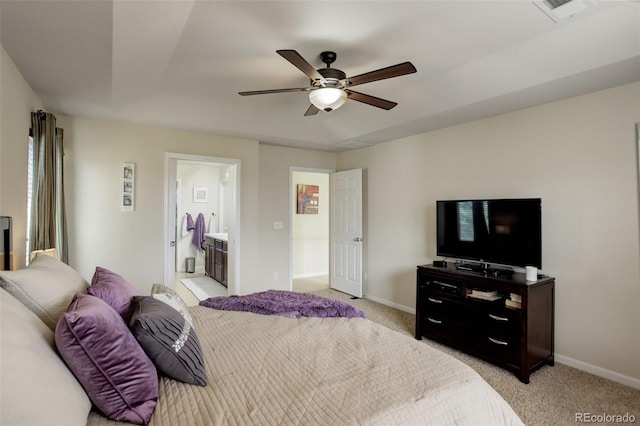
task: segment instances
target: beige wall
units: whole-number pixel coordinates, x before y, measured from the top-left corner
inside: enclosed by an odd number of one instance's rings
[[[241,211],[242,231],[238,245],[244,263],[255,263],[258,250],[256,239],[258,210],[257,200],[258,188],[258,142],[183,131],[133,125],[83,118],[58,116],[58,124],[65,130],[65,165],[70,264],[84,276],[90,279],[96,266],[103,266],[121,274],[145,292],[150,288],[153,282],[163,282],[163,265],[165,217],[165,153],[169,152],[241,159]],[[118,202],[119,183],[118,178],[122,162],[136,163],[136,189],[135,212],[121,212]],[[254,282],[255,268],[240,268],[239,282]]]
[[[442,199],[500,197],[542,197],[543,272],[556,278],[556,351],[559,360],[639,386],[640,381],[640,270],[638,187],[635,123],[640,120],[640,84],[632,84],[386,143],[339,155],[339,169],[366,168],[368,190],[365,249],[368,270],[367,295],[413,308],[415,304],[415,266],[435,260],[435,200]]]
[[[13,240],[14,268],[24,267],[26,258],[26,233],[27,217],[26,213],[27,201],[27,142],[31,125],[30,113],[43,108],[42,103],[17,69],[3,47],[0,47],[0,196],[0,215],[13,217]]]
[[[290,244],[291,240],[290,207],[290,167],[335,170],[337,162],[337,154],[325,152],[279,147],[261,144],[260,149],[260,193],[259,244],[261,248],[261,267],[266,281],[263,286],[276,289],[289,290],[291,285],[290,278],[291,269],[290,264]],[[283,221],[284,229],[276,230],[272,224],[277,221]],[[278,274],[278,279],[274,279],[274,273]]]

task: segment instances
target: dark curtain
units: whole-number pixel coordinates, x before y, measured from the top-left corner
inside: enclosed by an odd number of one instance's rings
[[[56,127],[56,119],[54,115],[41,111],[32,113],[33,156],[32,161],[33,178],[32,183],[32,197],[30,217],[29,242],[29,251],[56,248],[58,258],[68,264],[68,249],[63,174],[63,130]]]

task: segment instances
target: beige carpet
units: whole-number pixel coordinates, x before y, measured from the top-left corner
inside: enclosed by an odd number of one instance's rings
[[[558,363],[554,367],[546,366],[531,375],[530,384],[523,384],[512,373],[432,341],[423,339],[424,343],[433,346],[471,366],[490,384],[500,393],[527,425],[576,425],[576,413],[591,413],[591,415],[621,415],[630,414],[634,416],[636,424],[640,424],[640,390],[625,386]],[[411,314],[364,299],[352,299],[349,295],[330,289],[314,292],[324,296],[345,300],[363,311],[368,319],[404,334],[414,337],[415,329],[415,316]]]
[[[292,282],[293,291],[306,293],[307,292],[315,292],[330,288],[329,287],[329,277],[326,275],[313,277],[301,278],[294,279]]]

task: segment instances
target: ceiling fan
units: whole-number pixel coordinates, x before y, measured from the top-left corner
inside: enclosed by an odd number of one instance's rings
[[[351,87],[371,82],[400,76],[416,72],[416,68],[410,62],[406,62],[347,78],[345,73],[339,69],[329,67],[337,58],[337,53],[330,51],[325,51],[320,54],[321,61],[326,64],[326,68],[315,69],[296,50],[277,50],[276,52],[295,66],[310,78],[310,86],[306,87],[239,92],[241,96],[304,91],[309,93],[309,99],[311,104],[304,115],[309,116],[317,114],[320,110],[331,111],[340,107],[349,99],[387,110],[393,109],[397,103],[351,90]]]

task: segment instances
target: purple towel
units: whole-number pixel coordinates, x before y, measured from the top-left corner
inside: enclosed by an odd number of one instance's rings
[[[187,220],[186,229],[189,230],[189,231],[194,229],[195,227],[194,222],[192,217],[188,212],[186,215],[186,222]]]
[[[268,290],[268,291],[242,296],[216,297],[206,299],[200,302],[201,306],[222,310],[251,312],[266,315],[279,315],[293,318],[306,317],[318,317],[322,318],[335,317],[365,317],[364,313],[348,303],[311,294],[277,290]]]
[[[205,250],[205,237],[204,235],[206,230],[204,216],[202,213],[199,213],[195,222],[194,231],[192,239],[192,244],[199,250]]]

